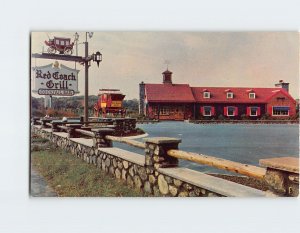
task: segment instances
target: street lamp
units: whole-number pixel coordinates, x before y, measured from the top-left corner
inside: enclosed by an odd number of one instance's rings
[[[86,38],[85,42],[83,42],[85,45],[85,50],[84,63],[83,63],[85,67],[85,85],[84,104],[84,122],[88,122],[88,71],[90,64],[91,60],[97,62],[97,66],[99,67],[99,64],[102,60],[102,54],[98,51],[94,54],[91,56],[89,56],[88,47],[88,36],[90,40],[93,36],[93,32],[86,32],[85,34],[86,36]],[[74,36],[75,37],[76,47],[76,56],[77,54],[77,48],[79,36],[80,35],[76,32]]]
[[[97,62],[97,66],[99,67],[99,64],[102,60],[102,54],[98,51],[94,54],[93,59],[93,61]]]
[[[74,39],[76,46],[76,56],[78,56],[78,46],[79,34],[76,32],[74,35]]]
[[[74,40],[76,47],[76,56],[78,56],[78,46],[79,34],[76,32],[74,35]],[[75,62],[75,71],[76,69],[76,60]]]
[[[92,38],[93,34],[93,32],[87,32],[89,36],[90,40]]]
[[[75,41],[78,41],[79,37],[79,34],[76,32],[74,36],[75,37]]]
[[[93,36],[93,32],[86,32],[86,43],[87,41],[87,36],[91,39]]]

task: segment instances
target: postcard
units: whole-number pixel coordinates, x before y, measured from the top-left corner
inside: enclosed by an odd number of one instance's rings
[[[31,100],[30,196],[35,197],[248,197],[297,197],[299,193],[299,32],[179,32],[161,32],[149,31],[133,32],[119,31],[113,32],[97,31],[93,32],[77,31],[44,32],[31,32],[30,70]]]

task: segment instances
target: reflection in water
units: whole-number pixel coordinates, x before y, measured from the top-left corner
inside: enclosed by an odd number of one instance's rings
[[[251,125],[209,124],[205,125],[180,122],[163,122],[156,124],[142,124],[137,126],[148,132],[149,137],[163,136],[168,137],[182,138],[182,142],[179,145],[180,150],[205,154],[247,164],[258,165],[259,159],[264,158],[291,156],[295,157],[299,156],[299,125]],[[180,166],[187,167],[199,171],[224,173],[226,172],[209,167],[187,161],[180,161]],[[138,153],[144,154],[143,150],[122,144],[118,143],[114,143],[115,146]],[[137,140],[142,141],[142,139]]]

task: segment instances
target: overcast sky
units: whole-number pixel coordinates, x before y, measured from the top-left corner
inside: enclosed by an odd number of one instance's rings
[[[138,98],[138,84],[142,81],[149,83],[162,83],[162,73],[166,68],[165,59],[170,61],[169,70],[173,71],[173,83],[187,83],[192,86],[239,87],[272,87],[281,79],[290,83],[290,92],[294,98],[298,98],[299,89],[299,53],[298,49],[299,37],[297,32],[94,32],[93,38],[89,39],[89,54],[99,50],[103,55],[103,60],[98,68],[96,63],[93,63],[89,70],[89,95],[97,95],[100,88],[118,88],[126,95],[126,99]],[[69,37],[73,40],[75,32],[32,32],[32,53],[38,53],[47,48],[43,41],[48,40],[47,34],[51,37]],[[79,74],[79,95],[83,95],[84,85],[84,66],[77,64],[77,68],[81,70]],[[55,61],[40,59],[32,59],[32,66],[39,66],[52,63]],[[84,56],[84,44],[78,44],[78,54]],[[74,62],[58,61],[62,64],[75,69]],[[85,41],[85,32],[80,32],[79,43]]]

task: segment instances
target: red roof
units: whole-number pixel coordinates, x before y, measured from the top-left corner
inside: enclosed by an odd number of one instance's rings
[[[191,103],[195,102],[195,99],[193,95],[191,87],[187,84],[145,84],[145,91],[148,102],[174,102]]]
[[[268,99],[278,92],[281,92],[286,95],[291,96],[282,88],[248,88],[242,87],[244,88],[226,87],[191,87],[192,91],[194,95],[196,102],[207,103],[213,103],[211,102],[218,103],[266,103]],[[203,98],[203,91],[210,92],[210,98]],[[228,98],[226,93],[230,90],[233,94],[233,98]],[[255,93],[255,99],[249,99],[249,93]]]
[[[294,101],[294,100],[286,90],[282,88],[269,88],[231,87],[191,87],[187,84],[145,84],[145,91],[146,97],[148,102],[164,102],[175,103],[173,102],[190,103],[198,102],[205,103],[267,103],[270,98],[274,95],[280,92],[289,98]],[[203,98],[203,92],[210,92],[210,98]],[[233,98],[227,98],[227,92],[233,92]],[[255,99],[249,99],[249,93],[255,93]]]

